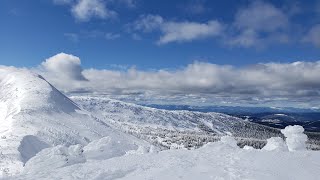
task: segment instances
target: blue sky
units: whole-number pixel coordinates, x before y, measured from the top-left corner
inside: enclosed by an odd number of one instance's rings
[[[135,66],[141,69],[175,68],[189,64],[196,60],[219,64],[227,64],[239,66],[264,62],[291,62],[299,60],[317,61],[320,55],[319,44],[303,41],[304,36],[316,25],[320,23],[319,1],[258,1],[263,6],[269,6],[279,11],[286,19],[285,25],[276,25],[275,30],[262,31],[263,27],[257,27],[257,34],[262,37],[266,36],[271,38],[251,45],[232,44],[230,39],[235,39],[245,28],[231,27],[236,25],[236,19],[240,11],[248,9],[256,2],[252,1],[237,0],[221,1],[189,0],[164,1],[148,0],[122,0],[118,1],[106,0],[97,1],[108,12],[114,12],[115,16],[100,16],[94,13],[87,15],[85,21],[72,12],[72,8],[80,2],[65,0],[32,0],[28,1],[10,0],[1,0],[0,5],[0,20],[1,24],[0,33],[0,54],[1,64],[27,67],[36,66],[45,59],[60,52],[74,54],[81,57],[83,67],[107,68],[112,64]],[[209,35],[185,41],[173,41],[160,45],[156,43],[163,34],[158,26],[150,32],[146,32],[141,28],[134,31],[134,25],[143,15],[160,16],[166,23],[170,22],[181,23],[179,22],[207,23],[212,20],[216,21],[226,27],[216,35]],[[288,42],[278,42],[279,37],[272,38],[273,34],[285,35]]]
[[[0,64],[7,66],[26,67],[39,73],[64,92],[90,92],[107,94],[113,97],[137,102],[208,105],[274,106],[288,106],[320,109],[320,20],[320,0],[299,1],[279,0],[266,1],[236,0],[220,1],[198,0],[42,0],[0,0]]]

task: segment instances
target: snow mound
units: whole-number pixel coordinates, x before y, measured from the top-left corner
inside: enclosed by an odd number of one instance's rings
[[[280,131],[283,133],[286,138],[286,143],[288,147],[289,151],[297,151],[306,150],[306,142],[308,139],[307,135],[304,134],[304,129],[303,127],[298,125],[293,125],[295,126],[288,126],[284,129]]]
[[[235,148],[239,146],[237,146],[237,141],[231,136],[224,136],[222,137],[221,138],[221,142],[225,144]]]
[[[24,136],[22,140],[18,149],[21,155],[22,161],[24,163],[25,163],[31,158],[34,156],[43,149],[48,148],[49,146],[49,145],[43,142],[36,137],[31,135],[26,135],[28,136]]]
[[[83,154],[83,152],[82,145],[73,145],[68,147],[61,145],[59,145],[54,147],[45,149],[43,150],[27,162],[24,168],[24,172],[31,173],[38,169],[43,169],[47,170],[51,169],[55,169],[59,168],[73,165],[79,163],[84,163],[86,160]]]
[[[133,144],[125,142],[117,141],[114,140],[110,137],[105,137],[91,142],[86,146],[83,148],[85,156],[90,159],[107,159],[113,157],[125,155],[127,153],[126,149],[137,149],[137,146]]]
[[[267,140],[267,144],[261,149],[268,151],[288,151],[288,148],[286,144],[282,138],[280,137],[272,137]]]

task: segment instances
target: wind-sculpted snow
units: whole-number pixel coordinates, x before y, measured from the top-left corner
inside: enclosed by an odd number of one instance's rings
[[[16,174],[22,171],[25,164],[34,156],[44,148],[60,145],[68,147],[77,144],[85,145],[94,140],[107,136],[113,137],[114,141],[129,142],[133,146],[128,146],[122,151],[129,151],[133,149],[137,149],[138,145],[141,141],[112,129],[99,120],[91,117],[90,113],[81,110],[75,103],[65,96],[44,79],[40,76],[29,71],[25,70],[10,68],[0,68],[0,149],[0,177],[10,175]]]
[[[21,180],[38,179],[76,179],[124,179],[133,180],[148,179],[161,180],[165,179],[169,180],[182,179],[190,180],[197,179],[205,180],[210,179],[233,179],[238,180],[247,179],[258,180],[283,179],[298,180],[302,179],[315,180],[319,178],[320,174],[319,168],[320,154],[318,151],[296,151],[292,152],[275,150],[262,150],[250,148],[246,149],[242,149],[235,145],[235,140],[231,137],[224,137],[221,142],[210,143],[196,150],[168,150],[159,152],[143,151],[136,150],[121,156],[110,158],[105,155],[106,151],[97,151],[93,149],[95,155],[94,160],[81,149],[87,149],[89,148],[78,146],[72,146],[68,148],[60,146],[46,149],[42,151],[30,160],[26,165],[24,173],[12,178]],[[105,143],[109,144],[110,140],[103,140],[95,142],[93,147],[104,146]],[[112,148],[120,150],[124,147],[119,143],[113,145]]]
[[[277,151],[288,151],[288,148],[283,139],[279,137],[272,137],[267,140],[267,144],[262,148],[263,150],[272,151],[276,150]]]
[[[288,126],[284,129],[280,131],[284,134],[285,138],[286,136],[286,140],[288,147],[288,149],[291,151],[302,150],[306,150],[306,142],[308,139],[307,135],[304,134],[304,128],[301,126],[296,125],[294,126]]]

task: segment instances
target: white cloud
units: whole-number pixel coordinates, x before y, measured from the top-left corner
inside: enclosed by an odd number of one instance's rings
[[[70,41],[77,42],[79,41],[79,35],[75,33],[64,33],[64,36],[70,40]]]
[[[173,42],[184,42],[208,38],[217,37],[225,44],[232,46],[238,46],[247,48],[250,47],[263,47],[275,43],[289,43],[290,37],[289,39],[288,30],[290,25],[288,15],[282,9],[278,8],[271,4],[261,1],[254,1],[247,6],[239,9],[234,17],[234,22],[229,24],[223,24],[216,20],[212,20],[205,23],[188,21],[173,21],[167,20],[158,15],[141,15],[131,26],[134,31],[138,31],[146,33],[155,32],[157,31],[161,33],[159,40],[156,42],[159,44],[165,44]]]
[[[225,39],[226,44],[235,46],[246,47],[263,47],[275,43],[288,43],[289,39],[287,33],[288,28],[290,24],[288,15],[284,13],[282,9],[278,8],[271,4],[260,1],[254,1],[246,7],[239,9],[235,16],[231,31],[234,32]]]
[[[197,1],[186,2],[182,2],[184,3],[178,6],[182,11],[186,13],[195,15],[202,14],[209,11],[209,7],[207,6],[206,5],[206,1],[204,0],[195,0]]]
[[[120,38],[121,35],[116,33],[107,33],[106,32],[105,37],[107,40],[112,40]]]
[[[147,32],[158,31],[162,34],[157,43],[160,44],[165,44],[173,42],[183,42],[196,40],[221,35],[223,29],[223,25],[218,22],[219,21],[212,20],[205,23],[191,22],[187,21],[181,22],[170,21],[164,20],[161,16],[157,15],[141,15],[132,25],[133,29],[137,31]]]
[[[78,2],[72,6],[72,13],[77,20],[82,21],[87,21],[94,17],[101,18],[103,19],[112,17],[116,16],[117,13],[115,11],[108,9],[107,8],[105,2],[101,0],[78,0]]]
[[[253,30],[247,29],[249,30],[245,30],[241,32],[240,33],[240,34],[236,36],[231,38],[228,43],[228,44],[232,45],[236,45],[244,47],[251,47],[257,44],[258,44],[259,39],[257,33]]]
[[[223,28],[223,26],[217,21],[213,20],[206,23],[186,22],[169,22],[165,23],[162,27],[162,33],[163,33],[158,42],[160,44],[164,44],[172,42],[179,42],[190,41],[205,38],[221,35]]]
[[[311,43],[316,46],[320,47],[320,24],[316,24],[318,25],[313,26],[306,35],[303,39],[304,42],[307,42]]]
[[[160,28],[164,22],[164,20],[161,16],[157,15],[153,15],[147,14],[149,15],[141,15],[132,25],[134,30],[136,30],[146,32],[150,32],[155,30],[160,29]]]
[[[54,3],[59,5],[63,5],[70,4],[74,3],[75,0],[53,0]]]
[[[316,96],[320,95],[320,61],[314,62],[277,63],[259,64],[253,66],[238,68],[231,66],[225,66],[208,63],[198,62],[191,64],[184,68],[173,71],[162,70],[154,71],[140,71],[133,68],[126,70],[108,70],[86,69],[82,70],[79,58],[75,56],[61,53],[46,60],[41,66],[44,67],[46,76],[50,80],[54,76],[55,81],[61,81],[56,84],[63,85],[64,89],[72,88],[66,78],[78,81],[89,80],[82,84],[82,88],[87,90],[104,92],[117,91],[149,91],[164,92],[168,93],[172,92],[185,94],[192,93],[200,93],[220,95],[239,95],[276,96]]]
[[[41,68],[51,77],[53,77],[58,80],[68,82],[69,80],[82,81],[86,80],[82,73],[81,63],[80,58],[77,57],[72,55],[63,53],[60,53],[47,59],[41,64]]]
[[[116,2],[122,4],[120,5],[124,5],[128,7],[129,8],[135,8],[136,6],[136,0],[108,0],[111,1]]]
[[[67,5],[71,7],[71,11],[76,20],[84,22],[88,21],[93,18],[105,19],[109,18],[113,18],[117,16],[117,12],[109,8],[109,5],[119,5],[119,7],[134,8],[136,7],[136,1],[134,0],[53,0],[53,3],[59,5]]]
[[[250,29],[261,32],[261,31],[266,32],[272,32],[276,31],[280,29],[284,29],[287,27],[288,23],[288,18],[285,13],[282,12],[282,10],[277,8],[271,4],[265,3],[261,1],[255,1],[247,7],[243,9],[240,9],[235,16],[235,26],[240,29]]]

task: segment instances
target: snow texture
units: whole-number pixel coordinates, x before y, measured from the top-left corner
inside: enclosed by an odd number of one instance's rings
[[[288,151],[288,148],[286,144],[282,138],[278,137],[272,137],[267,140],[267,144],[261,149],[268,151]]]
[[[303,127],[298,125],[293,125],[295,126],[288,126],[284,129],[280,131],[284,134],[285,138],[286,136],[286,141],[289,151],[299,151],[306,150],[306,141],[308,140],[307,135],[304,134],[304,129]]]
[[[293,152],[283,151],[267,151],[255,149],[247,150],[231,146],[222,142],[213,142],[195,150],[168,150],[155,153],[146,152],[142,153],[138,152],[116,157],[105,159],[104,152],[101,152],[101,158],[97,160],[99,153],[98,151],[94,160],[79,152],[61,147],[57,147],[46,149],[41,152],[30,160],[26,165],[24,173],[12,178],[15,179],[53,179],[93,179],[126,179],[130,180],[151,179],[158,180],[169,179],[167,180],[184,179],[188,180],[199,179],[205,180],[208,179],[257,179],[261,180],[278,179],[283,179],[298,180],[303,179],[316,180],[320,175],[319,167],[320,157],[319,152],[311,151],[297,151]],[[116,149],[121,149],[123,145],[119,144],[112,147]]]
[[[237,142],[233,137],[229,136],[225,136],[221,137],[221,142],[225,144],[235,148],[238,147],[237,144]]]

